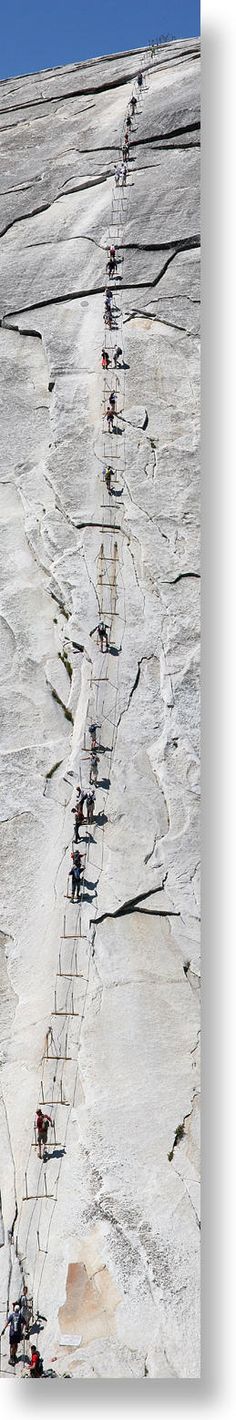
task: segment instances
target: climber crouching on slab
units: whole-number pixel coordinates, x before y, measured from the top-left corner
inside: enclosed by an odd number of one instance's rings
[[[35,1124],[36,1123],[37,1138],[38,1152],[38,1156],[41,1160],[42,1154],[42,1145],[43,1147],[43,1161],[45,1161],[47,1156],[46,1153],[47,1138],[49,1125],[52,1127],[52,1121],[51,1117],[46,1114],[43,1114],[40,1106],[36,1112]]]
[[[31,1356],[29,1368],[29,1373],[32,1378],[37,1378],[43,1375],[43,1361],[41,1357],[39,1352],[34,1343],[31,1347]]]

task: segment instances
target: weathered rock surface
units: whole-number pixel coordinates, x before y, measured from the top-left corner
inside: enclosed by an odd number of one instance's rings
[[[45,1366],[55,1374],[88,1377],[195,1377],[199,1375],[199,837],[199,190],[199,44],[193,41],[173,43],[160,50],[151,66],[131,134],[131,157],[126,191],[114,190],[114,174],[138,63],[151,64],[149,53],[119,55],[0,84],[0,227],[1,571],[1,942],[2,1039],[1,1062],[1,1320],[24,1275],[37,1308],[47,1320],[39,1339]],[[66,900],[76,783],[89,781],[89,723],[99,722],[101,743],[95,824],[84,831],[85,875],[82,912]],[[106,337],[110,354],[115,341],[122,345],[124,363],[105,377],[101,369],[106,249],[113,235],[119,249],[115,331]],[[32,1121],[39,1098],[48,1101],[57,1128],[45,1168],[34,1151]],[[113,436],[105,430],[104,393],[116,385],[118,415]],[[110,651],[102,658],[94,634],[100,609],[109,625]],[[117,479],[110,499],[101,478],[104,459],[112,463]],[[1,1365],[7,1369],[7,1341]]]

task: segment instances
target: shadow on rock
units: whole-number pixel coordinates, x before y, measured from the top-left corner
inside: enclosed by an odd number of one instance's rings
[[[51,1161],[51,1159],[63,1157],[66,1151],[65,1147],[63,1145],[63,1147],[59,1149],[55,1148],[49,1153],[51,1154],[45,1154],[45,1162]]]

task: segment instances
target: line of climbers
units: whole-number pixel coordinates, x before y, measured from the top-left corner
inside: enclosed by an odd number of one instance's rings
[[[82,790],[81,785],[78,783],[76,792],[77,796],[75,805],[71,811],[74,816],[75,821],[74,826],[74,841],[76,845],[78,844],[80,827],[86,823],[90,825],[93,824],[96,801],[96,797],[95,786],[97,786],[97,782],[99,763],[99,754],[102,748],[97,739],[97,724],[92,724],[89,728],[91,743],[89,752],[90,758],[90,784],[88,789]],[[72,902],[76,896],[79,903],[80,897],[81,880],[83,868],[82,865],[82,859],[86,856],[77,849],[72,851],[72,867],[69,874],[72,880]],[[98,629],[101,637],[106,636],[107,644],[108,649],[107,631],[104,623],[101,621],[98,625]],[[85,817],[85,805],[86,807],[86,820]]]
[[[91,759],[89,788],[84,791],[78,783],[76,803],[71,811],[75,818],[73,841],[77,846],[79,839],[79,829],[85,822],[93,824],[96,799],[95,787],[97,783],[99,761],[98,755],[102,747],[97,740],[97,727],[94,723],[88,728],[91,737],[90,754]],[[9,1328],[10,1365],[15,1367],[18,1347],[22,1340],[30,1339],[30,1327],[33,1323],[33,1305],[28,1296],[28,1287],[24,1285],[22,1294],[18,1301],[13,1302],[12,1309],[8,1314],[1,1335]],[[130,101],[122,147],[122,163],[117,166],[114,175],[116,185],[126,186],[127,172],[130,144],[130,134],[137,104],[137,96],[133,94]],[[49,1126],[53,1127],[52,1118],[38,1107],[35,1118],[35,1133],[39,1159],[46,1163],[49,1156],[47,1152],[47,1141]],[[72,864],[69,874],[71,878],[71,901],[80,900],[81,879],[83,870],[82,861],[85,856],[77,847],[71,852]],[[43,1362],[35,1343],[32,1343],[30,1359],[24,1352],[24,1361],[29,1367],[29,1375],[33,1378],[43,1377]],[[108,626],[101,615],[97,624],[90,633],[91,638],[97,630],[101,653],[109,651]],[[111,287],[106,287],[104,320],[111,330],[115,323],[114,293]],[[108,250],[108,259],[106,267],[110,280],[117,275],[119,258],[117,258],[115,245],[111,244]],[[113,432],[116,407],[116,392],[111,390],[106,415],[109,432]],[[103,469],[103,475],[108,493],[112,493],[111,481],[114,474],[113,468],[109,465]],[[122,349],[118,344],[113,351],[113,369],[121,368]],[[102,366],[106,371],[112,362],[108,353],[104,347],[102,353]],[[137,76],[138,90],[142,88],[143,79],[141,69]],[[84,815],[86,804],[86,821]]]
[[[130,154],[130,135],[132,127],[132,119],[134,118],[137,104],[137,99],[136,95],[132,95],[130,102],[129,109],[127,117],[123,143],[122,146],[122,162],[117,165],[114,176],[116,186],[126,187],[127,175],[127,164]],[[140,69],[137,76],[137,82],[139,90],[141,90],[143,81],[142,72]]]
[[[87,807],[87,823],[92,823],[95,809],[95,789],[83,790],[78,784],[76,804],[72,811],[75,819],[74,838],[75,844],[78,844],[80,826],[85,822],[84,815],[85,803]],[[131,98],[125,125],[125,133],[122,148],[123,163],[120,168],[115,170],[115,182],[119,181],[119,173],[122,177],[122,185],[126,184],[127,170],[127,161],[129,157],[129,145],[130,133],[137,104],[137,98],[134,93]],[[76,851],[72,850],[72,866],[69,873],[71,878],[72,902],[76,898],[79,903],[83,866],[82,861],[85,856],[76,846]],[[98,765],[98,747],[96,735],[96,726],[90,726],[91,742],[91,753],[90,784],[97,785]],[[104,322],[112,329],[115,323],[115,313],[114,292],[112,286],[107,286],[105,293]],[[108,652],[109,646],[108,625],[101,614],[98,623],[90,632],[90,638],[97,632],[101,652]],[[108,259],[105,267],[110,279],[115,279],[118,272],[118,266],[121,259],[117,257],[116,246],[112,242],[108,249]],[[115,430],[114,417],[118,412],[116,407],[117,397],[115,390],[111,390],[105,415],[110,434]],[[103,468],[102,474],[109,495],[113,493],[112,484],[114,473],[113,467],[109,464]],[[116,345],[113,354],[113,369],[124,368],[124,359],[121,366],[122,352],[121,345]],[[102,346],[102,369],[107,370],[112,363],[107,348]],[[137,77],[138,89],[142,87],[142,73],[140,69]]]
[[[78,844],[80,826],[85,822],[84,813],[86,804],[86,822],[92,824],[95,806],[95,789],[83,790],[78,784],[76,804],[72,811],[75,819],[74,836],[74,843]],[[81,883],[83,871],[83,860],[85,856],[77,846],[72,851],[72,866],[69,872],[71,880],[71,895],[72,901],[80,902]],[[91,740],[91,753],[90,784],[97,785],[98,765],[98,746],[96,736],[96,726],[90,726]],[[109,651],[109,627],[101,614],[98,623],[90,632],[90,638],[97,632],[101,653]],[[113,288],[109,284],[105,292],[104,321],[112,330],[115,323],[115,308]],[[111,243],[108,249],[108,259],[105,267],[110,279],[117,277],[120,259],[117,255],[115,244]],[[105,415],[109,432],[115,431],[114,418],[118,412],[116,407],[117,397],[115,390],[110,390],[108,404]],[[137,103],[137,97],[133,95],[130,102],[131,113],[129,112],[126,120],[125,135],[123,146],[123,154],[127,159],[129,155],[128,142],[131,126]],[[109,464],[103,468],[103,475],[109,496],[112,492],[112,480],[114,473],[113,467]],[[113,369],[121,368],[122,348],[118,344],[113,351]],[[105,346],[102,346],[102,369],[107,370],[111,364],[111,358]],[[126,182],[127,166],[123,164],[123,175],[125,170],[125,180]],[[141,88],[140,80],[140,74],[137,81]]]
[[[116,185],[121,179],[124,186],[126,184],[127,170],[127,162],[129,158],[129,152],[130,134],[137,104],[137,96],[133,94],[130,101],[128,114],[125,123],[125,130],[122,151],[123,162],[115,171],[115,179]],[[110,366],[115,370],[125,368],[125,364],[122,354],[122,349],[121,345],[116,345],[114,350],[112,359],[106,347],[102,347],[101,357],[103,370],[108,370]],[[114,291],[110,285],[105,290],[104,322],[112,331],[116,326],[116,308],[114,298]],[[114,422],[115,416],[123,412],[116,407],[116,393],[113,389],[109,395],[105,416],[109,433],[117,433],[117,426]],[[108,249],[108,258],[106,269],[110,279],[115,278],[118,273],[118,265],[121,259],[117,257],[116,246],[112,243]],[[112,480],[115,475],[112,466],[109,464],[103,467],[102,476],[105,481],[107,491],[110,497],[114,492],[112,484]],[[109,649],[106,642],[104,622],[98,628],[98,633],[100,638],[101,650],[103,650],[103,642],[105,642],[105,649]],[[142,86],[142,73],[140,69],[137,78],[139,90]]]

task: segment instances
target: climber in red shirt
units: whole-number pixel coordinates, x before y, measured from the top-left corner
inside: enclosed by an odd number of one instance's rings
[[[102,366],[104,369],[108,369],[110,362],[110,358],[108,353],[104,347],[102,350]]]
[[[31,1347],[31,1356],[29,1369],[31,1377],[35,1377],[37,1378],[43,1374],[43,1362],[39,1352],[34,1343]]]

